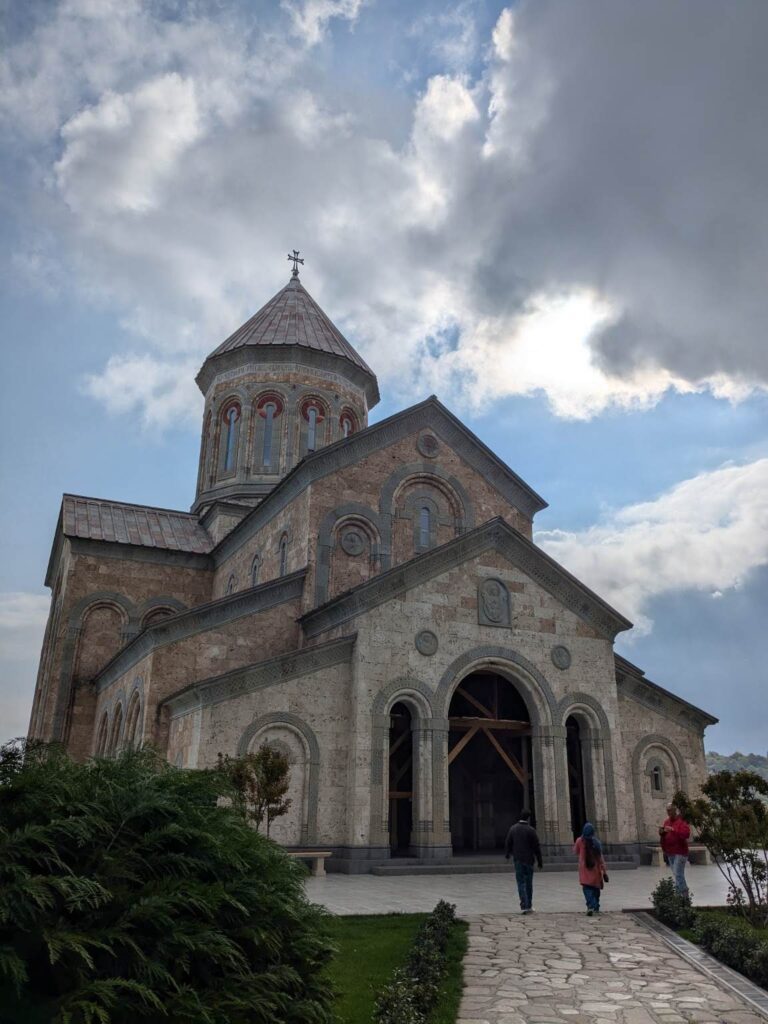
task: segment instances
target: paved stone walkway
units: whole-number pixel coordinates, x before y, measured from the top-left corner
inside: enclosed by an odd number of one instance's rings
[[[752,1012],[737,996],[717,986],[670,950],[660,938],[623,913],[606,913],[589,919],[584,913],[550,913],[537,915],[485,916],[471,919],[469,948],[465,963],[465,987],[458,1024],[593,1024],[689,1024],[765,1024],[765,1019]]]

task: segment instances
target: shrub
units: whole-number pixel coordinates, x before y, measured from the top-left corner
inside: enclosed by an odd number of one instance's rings
[[[221,805],[221,796],[230,796],[223,773],[177,770],[149,751],[127,753],[116,759],[76,763],[54,748],[28,747],[21,759],[18,747],[0,749],[0,1021],[50,1024],[120,1024],[184,1022],[225,1024],[331,1024],[331,994],[320,973],[332,952],[323,931],[323,914],[303,897],[302,869],[252,828],[235,808]]]
[[[768,987],[768,937],[761,939],[749,924],[737,918],[729,919],[721,914],[703,912],[696,915],[693,930],[694,940],[723,963],[733,968],[763,987]]]
[[[446,968],[446,948],[455,918],[455,907],[441,900],[419,930],[403,966],[394,972],[391,980],[378,997],[374,1014],[375,1024],[423,1024],[437,999],[441,979]]]
[[[663,878],[652,892],[651,897],[655,913],[661,922],[675,929],[691,927],[694,923],[695,913],[692,907],[690,892],[681,893],[676,890],[671,878]]]

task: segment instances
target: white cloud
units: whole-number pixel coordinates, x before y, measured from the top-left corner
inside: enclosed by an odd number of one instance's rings
[[[473,405],[509,395],[544,394],[558,416],[586,419],[611,408],[647,408],[669,391],[706,391],[733,402],[768,387],[768,350],[761,344],[768,303],[760,269],[768,256],[767,150],[760,103],[767,65],[741,44],[755,37],[766,8],[745,1],[726,23],[716,2],[696,5],[709,32],[690,35],[687,4],[617,2],[606,9],[538,1],[502,11],[484,46],[488,64],[472,79],[449,48],[465,46],[472,11],[465,3],[435,16],[445,73],[432,74],[408,103],[370,102],[379,85],[355,90],[354,68],[331,76],[312,51],[338,23],[348,27],[367,14],[361,0],[311,0],[267,6],[257,19],[240,9],[201,2],[165,19],[151,3],[118,4],[108,18],[93,0],[70,0],[0,59],[0,108],[15,121],[49,185],[44,219],[57,222],[58,255],[78,290],[115,309],[145,344],[149,384],[139,387],[126,356],[114,357],[86,386],[113,409],[140,413],[148,423],[163,422],[163,408],[181,409],[183,388],[174,382],[266,300],[287,278],[282,254],[297,245],[308,258],[302,279],[378,372],[383,386],[404,400],[438,388],[448,402]],[[15,256],[18,267],[50,266],[54,253],[41,251],[34,216],[29,216],[29,244]],[[737,68],[742,92],[727,91],[715,67]],[[647,75],[647,53],[654,53],[655,75]]]
[[[128,94],[105,93],[96,105],[80,112],[64,124],[61,131],[66,147],[55,167],[56,179],[63,198],[75,212],[102,212],[108,214],[124,212],[145,213],[157,205],[161,196],[160,187],[169,180],[183,154],[201,135],[201,119],[193,81],[172,72],[146,82]]]
[[[84,383],[84,391],[101,401],[112,414],[138,414],[143,427],[163,427],[189,421],[198,422],[202,412],[202,397],[193,380],[199,366],[192,362],[180,363],[161,362],[150,356],[111,356],[101,374],[88,376]]]
[[[331,20],[337,17],[354,23],[365,0],[281,0],[281,5],[290,15],[295,33],[309,46],[313,46],[321,41]]]
[[[653,624],[648,612],[653,599],[672,593],[695,589],[718,599],[729,590],[739,587],[752,569],[768,564],[768,459],[761,459],[742,465],[727,465],[684,481],[652,501],[630,505],[608,514],[601,523],[583,531],[568,532],[555,530],[536,533],[537,544],[631,620],[640,635],[650,632]]]

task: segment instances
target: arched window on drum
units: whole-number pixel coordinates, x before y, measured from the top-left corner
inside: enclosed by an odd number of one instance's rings
[[[242,416],[239,402],[231,402],[223,409],[221,419],[220,466],[220,475],[234,475],[237,468],[238,451],[241,421]]]

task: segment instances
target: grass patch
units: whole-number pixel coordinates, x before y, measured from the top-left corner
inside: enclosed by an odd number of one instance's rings
[[[371,1024],[376,996],[404,960],[419,928],[429,914],[392,914],[388,915],[361,915],[334,917],[329,920],[329,929],[332,940],[339,950],[328,968],[329,980],[336,994],[335,1010],[339,1024]],[[431,1024],[454,1024],[457,1017],[462,988],[461,964],[467,947],[467,924],[457,920],[452,930],[447,949],[448,965],[438,1001],[429,1019]]]

